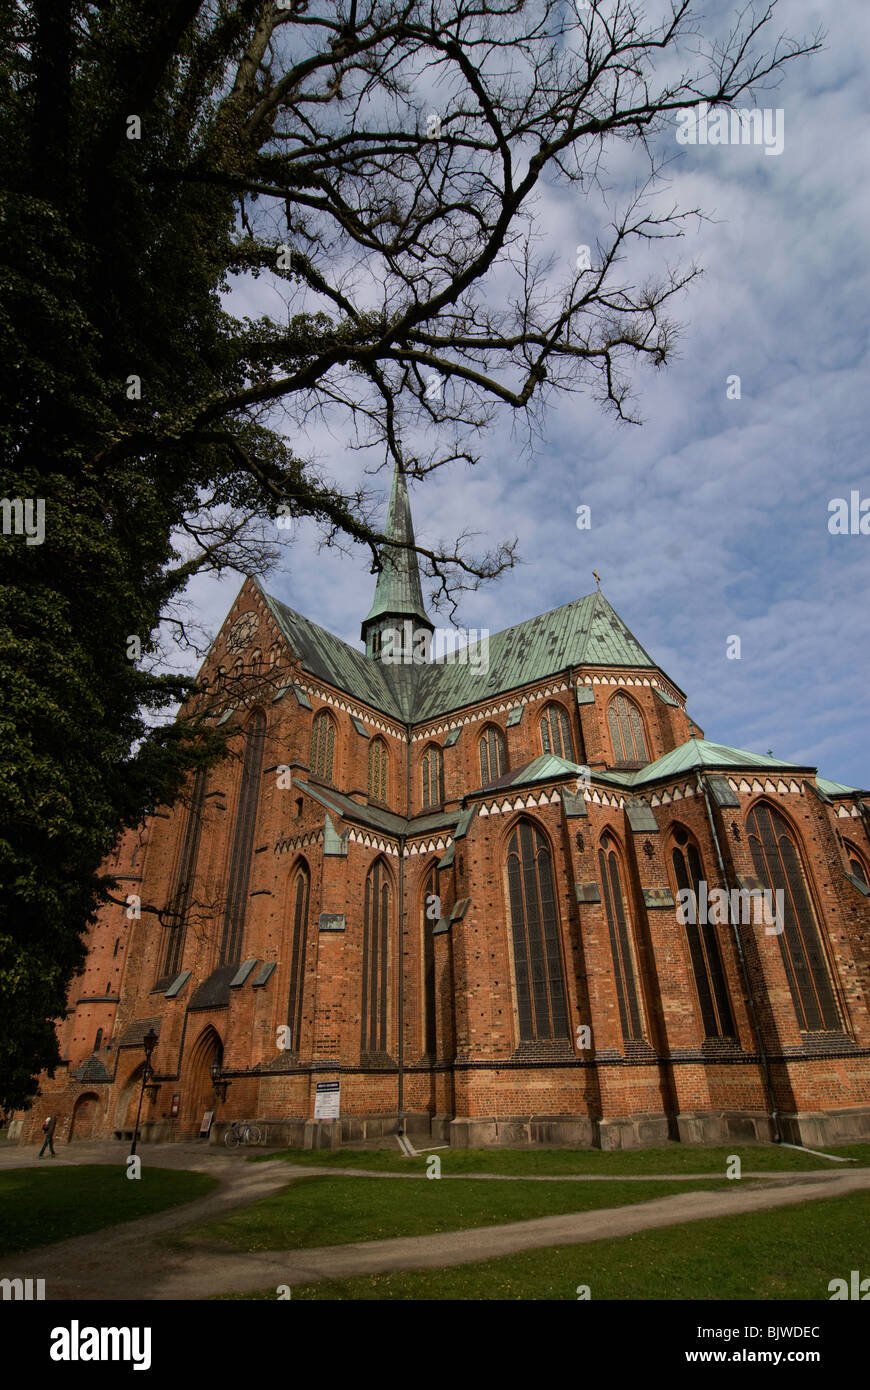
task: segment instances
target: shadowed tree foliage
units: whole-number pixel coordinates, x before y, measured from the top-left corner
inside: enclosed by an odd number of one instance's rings
[[[192,681],[165,673],[156,632],[196,571],[261,568],[271,554],[269,521],[285,515],[315,517],[327,543],[363,543],[377,567],[384,545],[364,488],[346,493],[321,476],[306,445],[313,421],[419,478],[451,461],[473,462],[473,436],[500,410],[528,415],[559,390],[584,390],[629,419],[632,363],[666,364],[674,339],[667,303],[695,274],[691,266],[639,284],[623,267],[634,242],[680,235],[687,211],[661,209],[640,192],[584,260],[568,258],[562,271],[536,259],[535,200],[542,185],[573,187],[577,200],[601,195],[602,159],[612,141],[636,141],[649,151],[677,109],[705,101],[726,106],[778,74],[788,60],[817,46],[778,38],[773,5],[747,9],[716,35],[700,33],[697,0],[632,5],[626,0],[288,0],[93,0],[0,0],[0,355],[3,533],[0,537],[0,1105],[27,1102],[39,1070],[59,1061],[53,1023],[83,957],[82,933],[112,885],[98,870],[121,829],[177,797],[194,765],[220,757],[222,741]],[[512,543],[474,558],[462,537],[420,551],[442,603],[514,563]],[[23,534],[14,500],[44,503],[44,536]],[[271,313],[246,317],[234,310],[252,286]]]

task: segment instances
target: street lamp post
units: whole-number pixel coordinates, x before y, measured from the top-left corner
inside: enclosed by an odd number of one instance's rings
[[[222,1061],[217,1059],[210,1065],[210,1072],[212,1079],[214,1089],[220,1100],[225,1101],[227,1089],[230,1083],[228,1080],[222,1078]]]
[[[142,1104],[146,1084],[151,1074],[150,1061],[153,1052],[158,1040],[158,1035],[152,1026],[143,1038],[143,1046],[145,1053],[145,1063],[143,1071],[136,1119],[130,1154],[135,1155]]]

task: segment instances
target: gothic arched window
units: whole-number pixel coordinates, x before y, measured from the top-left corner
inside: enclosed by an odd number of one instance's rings
[[[610,701],[607,716],[615,762],[648,762],[649,760],[642,716],[636,705],[622,694],[618,694]]]
[[[551,704],[545,709],[540,722],[541,745],[543,753],[552,753],[568,761],[573,761],[573,750],[568,716],[563,706],[559,704]]]
[[[699,886],[705,877],[698,849],[681,826],[674,833],[676,843],[671,850],[674,875],[678,891],[691,892],[693,897],[689,902],[683,897],[684,910],[678,913],[678,920],[685,928],[704,1030],[705,1038],[733,1037],[735,1032],[715,927],[710,921],[698,923],[698,908],[703,896]]]
[[[622,1031],[625,1042],[643,1039],[637,979],[632,948],[630,927],[623,890],[619,859],[614,841],[605,835],[599,849],[599,866],[608,925]]]
[[[507,855],[507,877],[514,957],[514,966],[520,1041],[568,1037],[569,1030],[551,857],[548,842],[536,825],[521,819],[510,838]]]
[[[443,782],[443,761],[441,748],[433,743],[424,752],[421,765],[422,775],[422,801],[423,809],[431,807],[440,806],[444,799]]]
[[[849,867],[849,872],[866,885],[870,885],[866,863],[862,854],[850,842],[843,842]]]
[[[248,726],[237,810],[230,859],[220,957],[220,964],[230,964],[241,959],[242,938],[248,898],[248,888],[265,741],[266,719],[262,711],[256,711],[252,716]]]
[[[387,1045],[387,1009],[388,935],[390,915],[390,888],[385,866],[381,860],[377,860],[367,876],[364,897],[361,1026],[361,1049],[363,1053],[385,1052]]]
[[[300,1043],[303,1000],[303,989],[307,938],[310,879],[306,864],[300,863],[296,873],[291,899],[293,919],[292,952],[291,956],[287,1019],[290,1030],[290,1050],[298,1052]]]
[[[496,726],[490,725],[484,731],[479,744],[480,767],[481,773],[481,784],[486,785],[500,777],[506,772],[507,768],[505,741],[502,731]]]
[[[387,800],[387,774],[388,758],[386,746],[382,740],[377,738],[370,744],[368,759],[368,794],[370,799],[384,804]]]
[[[170,905],[169,919],[166,931],[161,977],[175,977],[181,969],[188,916],[192,900],[200,844],[207,773],[202,767],[195,772],[187,820]]]
[[[333,777],[335,742],[335,721],[327,710],[322,709],[315,715],[312,725],[310,760],[310,770],[313,775],[326,782],[331,782]]]
[[[838,1030],[841,1025],[823,945],[808,889],[800,852],[789,824],[775,808],[765,803],[758,803],[746,818],[750,848],[756,873],[763,887],[774,894],[782,892],[783,928],[778,939],[788,982],[801,1031]],[[779,902],[774,895],[773,906]]]
[[[434,862],[426,875],[423,893],[423,976],[424,1052],[431,1057],[435,1056],[437,1047],[435,1001],[435,988],[434,929],[440,917],[440,900],[438,894],[438,875]]]

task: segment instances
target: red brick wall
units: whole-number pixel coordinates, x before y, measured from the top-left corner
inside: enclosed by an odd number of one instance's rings
[[[92,929],[86,971],[70,990],[69,1017],[59,1025],[70,1072],[89,1056],[97,1027],[105,1029],[101,1058],[111,1080],[91,1087],[60,1071],[25,1118],[24,1134],[35,1137],[44,1114],[59,1107],[68,1116],[84,1088],[98,1092],[102,1132],[111,1134],[142,1053],[117,1046],[134,1020],[161,1019],[155,1063],[160,1090],[145,1118],[163,1122],[172,1094],[182,1094],[181,1116],[161,1132],[195,1133],[196,1059],[204,1028],[216,1030],[230,1084],[226,1103],[213,1102],[219,1118],[308,1119],[313,1115],[316,1081],[340,1078],[345,1115],[395,1115],[398,1101],[400,943],[404,1002],[404,1109],[468,1117],[549,1115],[608,1117],[765,1110],[764,1087],[732,927],[719,926],[717,937],[741,1050],[731,1060],[703,1052],[703,1028],[687,941],[673,907],[647,907],[643,892],[676,888],[670,857],[673,825],[682,824],[696,842],[710,887],[724,887],[703,798],[689,773],[655,789],[657,832],[631,830],[620,789],[597,786],[584,816],[566,817],[557,781],[530,789],[480,794],[479,737],[489,723],[503,730],[512,770],[541,755],[540,717],[549,702],[559,702],[570,722],[575,757],[600,768],[613,762],[606,716],[609,700],[622,689],[642,712],[651,759],[662,755],[689,737],[687,712],[656,697],[648,672],[575,671],[475,705],[409,731],[353,697],[311,679],[286,652],[277,671],[308,689],[312,710],[300,706],[290,689],[280,700],[264,699],[267,733],[241,958],[277,963],[266,988],[233,988],[227,1008],[188,1013],[191,995],[218,965],[227,870],[240,791],[242,739],[233,740],[234,754],[209,776],[195,895],[207,908],[187,926],[182,968],[193,973],[176,1000],[154,991],[166,949],[166,932],[152,912],[128,921],[123,906],[105,906]],[[848,1031],[865,1056],[801,1057],[773,1063],[778,1098],[785,1108],[816,1110],[870,1105],[870,901],[847,881],[841,833],[868,852],[865,822],[840,818],[807,789],[766,792],[750,773],[740,807],[713,813],[728,877],[754,874],[746,836],[746,814],[766,794],[790,820],[802,845],[811,892],[826,939]],[[459,899],[472,899],[466,912],[434,940],[438,1065],[425,1067],[423,922],[425,877],[449,844],[449,829],[413,835],[400,862],[398,839],[331,813],[335,830],[347,835],[347,855],[324,854],[325,807],[294,782],[316,784],[309,767],[312,719],[325,707],[336,721],[334,785],[365,804],[370,743],[353,728],[351,710],[389,749],[389,810],[404,816],[409,756],[412,812],[422,810],[421,759],[430,741],[442,746],[449,726],[467,718],[455,745],[443,750],[446,805],[474,804],[477,812],[438,881],[444,917]],[[560,1061],[515,1056],[519,1043],[505,872],[506,842],[521,815],[533,819],[551,848],[569,1026]],[[578,901],[574,884],[599,884],[598,846],[607,831],[618,844],[649,1055],[625,1060],[608,927],[602,902]],[[366,876],[380,855],[391,885],[387,1048],[392,1064],[360,1066],[363,911]],[[144,905],[163,906],[173,895],[188,811],[182,803],[124,836],[109,870],[123,876],[120,893],[139,892]],[[742,934],[766,1047],[774,1059],[802,1044],[776,938],[749,927]],[[301,1033],[290,1055],[279,1054],[276,1029],[288,1021],[295,873],[302,860],[311,874]],[[281,637],[255,586],[246,582],[203,670],[211,677],[236,659],[225,643],[230,625],[244,612],[259,614],[257,646],[267,653]],[[574,683],[595,675],[594,703],[577,706]],[[319,931],[321,912],[345,914],[345,932]],[[574,1051],[576,1028],[592,1027],[593,1053]],[[507,728],[510,706],[527,701],[520,724]],[[283,766],[293,769],[294,786],[277,785]],[[121,1002],[95,1002],[109,984]],[[400,867],[403,875],[404,920],[398,914]]]

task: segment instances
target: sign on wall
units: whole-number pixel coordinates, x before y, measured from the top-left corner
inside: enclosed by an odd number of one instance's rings
[[[314,1119],[334,1119],[340,1117],[340,1081],[316,1083],[316,1089]]]
[[[214,1111],[206,1111],[203,1116],[200,1131],[200,1135],[208,1135],[213,1121],[214,1115]]]
[[[177,1117],[180,1107],[180,1101],[181,1097],[179,1092],[172,1095],[170,1109],[170,1117]]]

